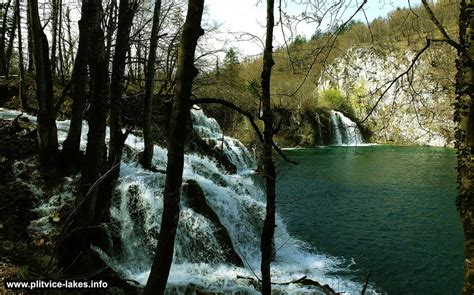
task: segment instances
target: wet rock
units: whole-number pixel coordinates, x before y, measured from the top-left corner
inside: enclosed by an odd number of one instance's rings
[[[128,187],[127,193],[127,197],[128,203],[127,205],[130,216],[133,223],[134,231],[141,240],[145,241],[145,246],[150,259],[153,257],[156,246],[156,240],[158,239],[159,231],[157,228],[153,227],[150,229],[148,229],[146,224],[148,216],[147,212],[151,211],[149,204],[141,198],[143,193],[138,185],[133,184]]]
[[[223,149],[220,141],[213,139],[204,139],[199,136],[192,130],[190,137],[189,150],[195,152],[211,157],[215,159],[217,163],[230,173],[234,174],[237,172],[237,168],[231,161]]]
[[[227,261],[228,262],[238,266],[243,266],[243,262],[239,256],[235,251],[229,234],[226,228],[224,227],[215,211],[209,206],[206,200],[204,193],[199,185],[196,181],[192,180],[188,180],[186,183],[186,191],[185,195],[188,206],[197,213],[203,216],[211,222],[214,226],[216,228],[215,237],[218,241],[224,251],[224,254]]]

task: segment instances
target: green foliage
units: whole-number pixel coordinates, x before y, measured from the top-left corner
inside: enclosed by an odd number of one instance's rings
[[[319,104],[322,106],[330,108],[338,109],[339,108],[345,103],[346,99],[340,90],[334,88],[330,88],[332,89],[325,90],[320,93],[320,100]]]
[[[290,47],[297,47],[302,45],[306,43],[306,37],[301,35],[297,35],[291,44]]]
[[[345,96],[339,89],[334,88],[330,88],[321,92],[320,94],[318,106],[320,107],[339,110],[343,111],[349,114],[354,114],[354,110],[351,101],[350,97]]]
[[[339,24],[333,27],[331,31],[331,33],[339,32],[339,34],[342,34],[350,30],[355,26],[359,25],[363,25],[363,21],[362,23],[361,21],[352,19],[344,25],[344,23]]]
[[[226,53],[226,54],[224,58],[224,69],[227,70],[234,72],[238,70],[237,69],[240,63],[239,60],[236,50],[234,48],[230,48]]]

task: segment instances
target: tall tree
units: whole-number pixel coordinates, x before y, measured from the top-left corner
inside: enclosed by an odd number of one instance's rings
[[[34,54],[36,86],[36,94],[39,108],[37,117],[38,123],[37,131],[38,135],[39,151],[42,168],[46,171],[50,171],[54,168],[58,149],[57,129],[55,119],[55,114],[53,102],[53,83],[49,55],[48,42],[41,25],[38,10],[38,4],[37,0],[30,0],[28,4],[31,22],[32,42]]]
[[[107,22],[106,39],[106,56],[108,60],[110,59],[112,47],[113,36],[116,28],[116,24],[117,20],[116,21],[117,1],[115,0],[110,0],[108,10],[107,16],[108,18]]]
[[[70,126],[66,140],[64,141],[62,150],[66,168],[69,172],[76,171],[80,168],[81,158],[80,144],[81,140],[82,126],[86,102],[86,88],[88,79],[87,74],[87,67],[88,61],[87,54],[89,46],[88,27],[87,19],[81,18],[79,21],[79,42],[69,84],[70,90],[70,95],[73,100],[72,105]]]
[[[29,73],[33,73],[34,68],[33,47],[33,36],[31,28],[32,27],[30,13],[27,13],[27,37],[28,59],[28,63],[27,72]]]
[[[263,159],[266,189],[266,214],[262,231],[261,240],[261,246],[262,258],[261,262],[262,282],[262,294],[271,294],[271,276],[270,272],[273,249],[272,245],[275,228],[276,173],[272,157],[272,150],[274,129],[273,128],[273,117],[271,103],[270,83],[272,68],[274,64],[273,55],[273,49],[272,45],[273,39],[274,15],[274,0],[267,0],[266,19],[266,35],[263,60],[263,69],[261,74],[262,104],[262,119],[264,123]]]
[[[110,88],[111,93],[110,104],[111,108],[110,115],[110,145],[109,162],[114,163],[119,163],[121,158],[123,145],[126,135],[123,134],[121,120],[121,110],[122,96],[124,85],[124,78],[126,55],[129,47],[130,31],[134,15],[138,5],[138,2],[134,0],[120,0],[119,9],[117,35],[112,66],[112,78]]]
[[[8,44],[6,50],[5,54],[6,64],[6,70],[5,75],[8,76],[10,72],[11,59],[13,51],[15,35],[17,30],[16,30],[18,22],[17,17],[19,16],[19,12],[16,10],[19,9],[19,6],[15,5],[14,10],[14,12],[10,29]]]
[[[0,36],[0,76],[6,75],[7,60],[5,54],[5,49],[6,39],[8,28],[8,14],[11,3],[12,0],[8,0],[8,1],[1,3],[0,10],[1,14],[0,16],[2,19],[2,23],[0,29],[1,29]]]
[[[464,285],[462,290],[462,294],[466,295],[474,294],[474,101],[474,0],[461,0],[460,5],[459,24],[459,41],[457,42],[451,38],[446,30],[441,23],[436,17],[427,0],[421,0],[422,3],[429,17],[442,35],[442,40],[456,49],[458,54],[457,62],[456,89],[456,100],[455,105],[454,120],[456,124],[455,137],[455,146],[457,150],[458,170],[458,195],[457,204],[463,226],[464,236],[465,259],[464,272]]]
[[[28,107],[28,103],[26,98],[24,95],[24,79],[25,81],[24,68],[23,52],[22,43],[22,32],[21,27],[20,0],[16,0],[16,6],[15,10],[17,14],[16,18],[17,22],[18,36],[18,51],[19,59],[18,63],[19,75],[19,93],[18,93],[21,105],[22,110],[25,112],[29,110]]]
[[[199,37],[205,33],[201,26],[201,22],[204,5],[204,0],[188,0],[188,10],[180,43],[177,72],[177,83],[173,103],[168,140],[168,159],[167,163],[165,187],[163,195],[164,200],[164,204],[159,237],[156,251],[150,274],[143,294],[163,294],[165,290],[174,252],[174,243],[179,217],[180,191],[182,183],[182,177],[184,161],[184,147],[185,141],[189,132],[187,123],[190,118],[190,109],[191,103],[190,99],[193,81],[198,73],[197,69],[194,65],[195,51]]]
[[[64,228],[62,238],[58,243],[58,262],[63,267],[67,267],[70,273],[80,273],[80,269],[91,270],[90,259],[87,255],[91,255],[90,248],[91,243],[107,249],[107,237],[103,229],[101,217],[103,209],[100,205],[103,201],[99,192],[101,176],[104,171],[106,151],[105,139],[106,127],[106,120],[108,109],[108,62],[106,58],[104,33],[101,27],[102,15],[102,2],[98,0],[82,0],[81,27],[86,29],[87,47],[87,62],[90,74],[89,85],[90,106],[88,119],[89,127],[87,147],[82,165],[80,185],[76,201],[74,214]]]
[[[161,5],[161,0],[156,0],[155,3],[154,11],[152,28],[150,40],[150,51],[148,56],[145,87],[144,108],[143,132],[145,147],[141,160],[141,164],[146,168],[150,168],[153,154],[153,146],[152,123],[153,93],[155,73],[156,53],[158,42],[158,36]]]
[[[110,145],[107,168],[110,172],[108,177],[101,185],[101,198],[96,205],[98,210],[96,213],[101,221],[108,221],[112,194],[120,173],[120,165],[124,143],[128,134],[122,132],[121,116],[122,102],[122,96],[124,85],[124,78],[126,55],[129,47],[130,31],[135,13],[138,6],[138,1],[134,0],[120,0],[119,9],[117,35],[115,49],[112,66],[112,71],[110,107]]]
[[[458,206],[464,229],[465,243],[465,261],[464,286],[462,290],[462,295],[474,294],[474,101],[474,0],[462,0],[459,22],[459,41],[461,46],[458,50],[456,99],[455,108],[455,114],[454,118],[457,124],[455,139],[456,143],[458,162],[458,175],[459,191]]]
[[[59,8],[58,33],[58,44],[59,66],[59,72],[61,79],[61,83],[64,85],[65,82],[64,55],[66,51],[64,47],[64,43],[63,24],[63,11],[62,7],[63,5],[62,0],[58,0],[59,4],[58,3]]]
[[[58,0],[52,0],[51,12],[52,26],[51,30],[52,36],[51,57],[51,61],[52,71],[53,77],[56,73],[57,65],[57,58],[56,50],[58,46],[58,41],[59,37],[58,35],[59,21],[60,5],[60,1]]]

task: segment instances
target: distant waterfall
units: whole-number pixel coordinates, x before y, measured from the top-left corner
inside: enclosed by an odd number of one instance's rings
[[[315,118],[317,125],[316,140],[316,144],[319,145],[323,145],[324,139],[323,141],[322,125],[320,117],[321,116],[317,113],[315,113]]]
[[[340,145],[355,146],[364,143],[361,133],[356,123],[351,120],[345,116],[340,112],[332,110],[330,111],[331,118],[330,122],[331,128],[331,145]]]

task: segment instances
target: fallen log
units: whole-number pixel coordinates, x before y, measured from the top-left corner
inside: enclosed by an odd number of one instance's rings
[[[276,282],[273,282],[270,284],[275,285],[283,285],[298,284],[306,286],[313,286],[317,287],[323,292],[328,295],[336,295],[343,294],[346,292],[342,292],[340,293],[336,292],[327,284],[322,285],[318,282],[314,280],[308,279],[307,276],[304,276],[300,278],[299,279],[287,282],[280,283]],[[257,289],[259,289],[258,285],[262,282],[259,278],[256,279],[252,277],[249,277],[237,276],[237,279],[244,279],[249,280],[252,285]]]

